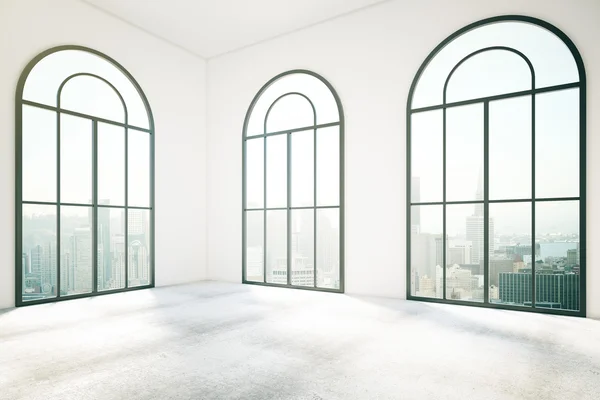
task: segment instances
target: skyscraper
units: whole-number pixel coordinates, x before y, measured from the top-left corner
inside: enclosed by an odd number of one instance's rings
[[[484,213],[484,206],[481,202],[474,205],[474,215],[466,217],[466,239],[472,243],[471,257],[470,264],[478,264],[484,261],[484,226],[485,222]],[[489,254],[492,254],[494,250],[494,222],[492,218],[489,218]],[[476,199],[483,199],[483,179],[480,174],[476,195]]]

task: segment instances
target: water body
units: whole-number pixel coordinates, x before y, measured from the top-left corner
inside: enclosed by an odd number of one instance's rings
[[[550,257],[566,257],[568,249],[576,249],[578,244],[577,242],[554,242],[550,243],[540,243],[541,258]]]

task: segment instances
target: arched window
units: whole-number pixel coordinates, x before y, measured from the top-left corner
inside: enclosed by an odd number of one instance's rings
[[[134,78],[116,61],[96,51],[78,46],[61,46],[44,51],[28,64],[19,79],[16,97],[16,306],[150,287],[154,286],[154,207],[154,124],[148,101]]]
[[[556,27],[537,19],[519,16],[503,16],[476,22],[451,35],[432,52],[421,66],[411,86],[407,108],[407,184],[408,252],[407,297],[413,299],[585,316],[585,74],[582,59],[572,41]]]
[[[296,70],[280,74],[265,84],[252,101],[245,119],[243,133],[243,282],[341,292],[344,288],[343,249],[343,145],[344,123],[341,103],[333,88],[324,78],[310,71]]]

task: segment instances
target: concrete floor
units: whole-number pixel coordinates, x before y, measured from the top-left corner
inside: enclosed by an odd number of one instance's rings
[[[231,284],[209,282],[164,288],[9,310],[0,313],[0,399],[104,399],[311,399],[562,399],[598,399],[600,395],[600,321],[494,310]]]

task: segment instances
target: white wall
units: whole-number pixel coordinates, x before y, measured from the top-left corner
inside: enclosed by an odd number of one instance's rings
[[[14,250],[15,246],[14,223],[14,135],[14,101],[16,85],[22,70],[31,59],[45,49],[64,44],[82,45],[96,49],[116,59],[133,75],[146,93],[154,114],[156,129],[155,154],[156,182],[156,285],[165,285],[204,279],[206,275],[206,112],[205,102],[206,62],[145,33],[80,1],[72,0],[0,0],[0,309],[14,305]]]
[[[554,24],[570,36],[581,52],[587,69],[588,83],[588,261],[588,316],[600,318],[600,250],[592,245],[600,241],[600,157],[592,156],[600,153],[600,49],[597,42],[600,37],[600,2],[596,0],[512,0],[492,1],[470,0],[433,0],[388,2],[235,52],[208,61],[208,278],[237,282],[241,281],[241,148],[241,135],[244,116],[254,95],[266,81],[276,74],[289,69],[306,68],[321,74],[333,84],[341,98],[346,116],[346,293],[405,297],[405,199],[405,109],[409,87],[420,64],[436,45],[454,31],[474,21],[501,14],[521,14],[540,18]]]

